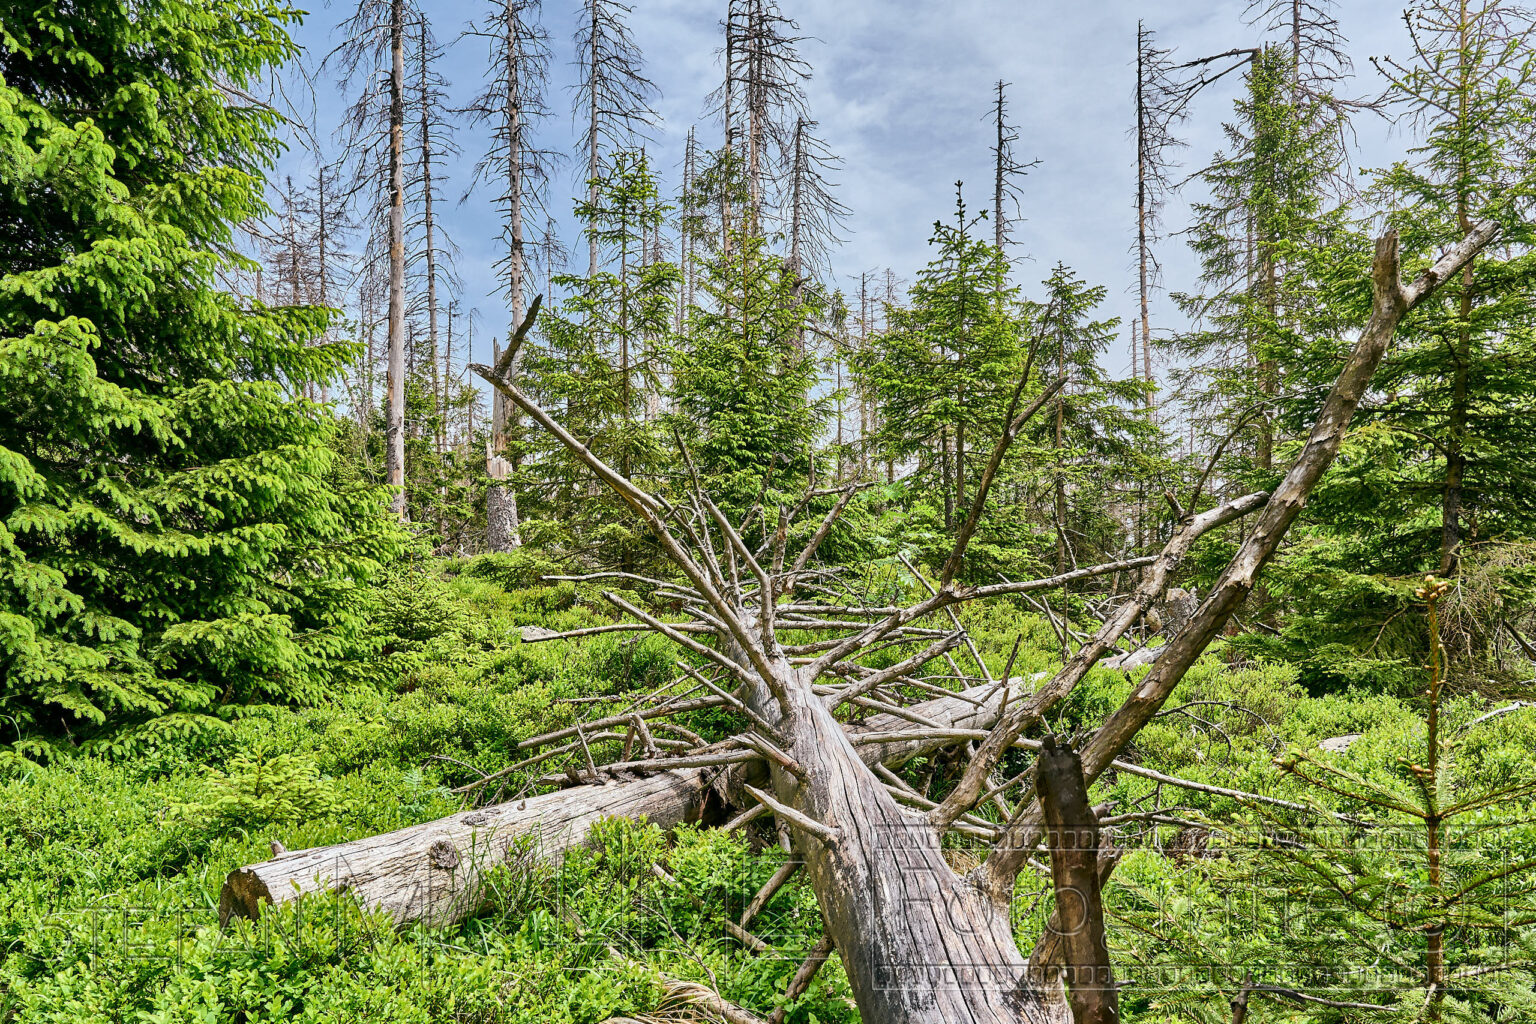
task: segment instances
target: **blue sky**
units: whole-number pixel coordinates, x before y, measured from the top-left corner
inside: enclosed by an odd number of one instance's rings
[[[860,271],[891,268],[906,281],[927,261],[930,226],[953,210],[953,182],[963,179],[970,204],[983,207],[990,197],[990,93],[998,78],[1008,81],[1020,157],[1042,161],[1024,181],[1023,223],[1015,233],[1020,279],[1029,291],[1059,260],[1108,290],[1104,313],[1129,317],[1133,311],[1134,143],[1127,131],[1133,119],[1134,41],[1139,17],[1184,59],[1253,44],[1262,34],[1243,22],[1243,2],[1048,2],[1044,0],[779,0],[807,37],[801,53],[816,69],[806,88],[822,135],[845,162],[838,176],[840,198],[852,211],[845,243],[834,258],[842,287],[856,289]],[[704,97],[717,83],[723,0],[635,0],[630,25],[661,95],[655,104],[664,121],[651,147],[667,191],[675,191],[686,130],[697,123],[701,141],[717,145],[718,127],[704,116]],[[456,267],[464,284],[462,306],[478,310],[477,355],[483,357],[488,336],[504,331],[505,307],[496,294],[497,220],[488,192],[449,206],[442,221],[459,250]],[[554,114],[538,127],[541,145],[573,153],[577,133],[570,114],[575,74],[572,37],[578,5],[571,0],[545,0],[542,18],[554,52],[550,98]],[[1367,58],[1406,50],[1399,5],[1381,0],[1346,0],[1338,14],[1356,62],[1358,93],[1378,91],[1382,83]],[[488,3],[426,1],[426,11],[449,52],[441,67],[458,102],[478,90],[487,61],[482,42],[458,35],[471,20],[492,10]],[[1182,132],[1191,143],[1181,156],[1186,172],[1197,170],[1219,148],[1237,79],[1205,93]],[[336,26],[352,12],[350,3],[314,9],[295,36],[315,60],[337,43]],[[1381,122],[1361,122],[1356,167],[1376,166],[1401,156],[1410,143]],[[571,162],[552,182],[551,203],[569,247],[579,236],[569,212],[579,169]],[[1172,236],[1159,249],[1168,289],[1190,287],[1196,271],[1181,239]],[[484,136],[463,128],[457,136],[464,155],[449,169],[448,193],[457,200],[485,143]],[[337,83],[325,82],[313,118],[326,130],[340,118]],[[1184,203],[1199,197],[1193,187],[1168,208],[1167,223],[1175,229],[1188,224]],[[1154,330],[1176,327],[1175,313],[1160,299],[1154,311]],[[1115,371],[1129,363],[1125,339],[1107,360]]]

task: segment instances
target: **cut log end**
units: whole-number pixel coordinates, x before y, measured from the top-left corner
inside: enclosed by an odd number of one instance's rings
[[[255,871],[242,867],[231,871],[227,876],[220,895],[219,912],[220,927],[227,926],[231,919],[238,917],[254,920],[259,919],[261,902],[274,903],[268,888]]]

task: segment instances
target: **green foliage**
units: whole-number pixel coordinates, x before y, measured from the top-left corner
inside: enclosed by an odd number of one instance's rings
[[[605,636],[577,646],[520,644],[516,628],[533,623],[569,628],[595,621],[582,607],[549,610],[544,589],[505,591],[490,580],[521,553],[469,561],[455,577],[397,569],[381,608],[412,592],[429,595],[372,630],[385,656],[385,687],[346,687],[320,707],[256,706],[218,722],[217,735],[166,728],[132,749],[62,756],[48,764],[0,763],[0,1020],[74,1022],[108,1019],[237,1021],[247,1019],[544,1022],[595,1024],[618,1013],[647,1014],[661,1002],[653,971],[719,986],[727,998],[771,1008],[821,928],[813,896],[804,884],[790,884],[769,903],[758,930],[788,952],[783,956],[748,956],[723,929],[780,863],[781,854],[755,855],[743,836],[687,827],[666,838],[654,827],[615,820],[594,829],[592,848],[557,866],[502,871],[490,880],[493,910],[449,931],[395,930],[387,920],[361,913],[345,896],[307,899],[222,931],[217,924],[218,889],[230,868],[267,858],[272,839],[298,849],[384,832],[453,813],[461,804],[446,788],[479,776],[435,753],[489,770],[512,756],[516,740],[569,722],[574,707],[556,699],[611,689],[623,648]],[[790,1012],[789,1022],[851,1021],[846,978],[834,963]],[[665,883],[650,872],[658,859],[676,880]],[[608,945],[632,959],[611,960]]]
[[[289,824],[319,815],[333,807],[333,795],[319,777],[318,765],[311,759],[295,754],[276,753],[263,745],[252,750],[239,752],[229,759],[225,769],[211,771],[206,784],[206,794],[199,800],[176,809],[189,817],[207,817],[238,825]]]
[[[20,732],[83,730],[277,695],[313,699],[334,682],[336,666],[354,649],[366,578],[399,547],[374,491],[342,484],[331,442],[335,428],[325,410],[293,396],[295,387],[335,375],[348,354],[338,346],[309,344],[325,329],[328,313],[317,309],[249,306],[216,286],[216,274],[240,263],[231,253],[232,225],[263,212],[261,173],[276,152],[271,109],[229,98],[294,51],[283,29],[296,16],[288,9],[164,0],[133,10],[110,4],[28,6],[5,11],[0,97],[0,218],[8,225],[0,251],[0,520],[0,700]]]
[[[436,393],[442,383],[431,372],[411,372],[406,382],[406,479],[407,513],[411,522],[431,530],[440,550],[463,550],[470,535],[484,529],[483,490],[483,457],[473,457],[468,451],[449,448],[440,432],[446,429],[445,419],[464,413],[470,403],[479,401],[478,392],[466,385],[449,387],[446,399]],[[380,410],[363,442],[377,442],[383,434],[383,418]],[[374,444],[368,454],[373,460],[383,460],[383,447]],[[355,451],[346,454],[361,465],[363,452]]]
[[[917,459],[913,477],[927,493],[936,494],[946,531],[964,517],[967,489],[1001,427],[1001,419],[1029,360],[1017,288],[1009,282],[1005,254],[972,232],[975,226],[957,189],[955,224],[935,223],[930,243],[937,251],[910,291],[909,307],[888,307],[888,325],[855,359],[860,382],[877,404],[883,429],[876,442],[894,460]],[[1039,393],[1039,379],[1031,380],[1025,401]]]
[[[1147,757],[1186,778],[1213,780],[1317,809],[1309,812],[1272,804],[1234,803],[1196,793],[1181,797],[1186,824],[1143,846],[1116,871],[1110,897],[1122,919],[1119,938],[1130,962],[1174,968],[1185,982],[1144,1005],[1152,1020],[1158,1013],[1225,1021],[1225,1007],[1250,969],[1260,983],[1317,993],[1381,1009],[1336,1008],[1337,1020],[1521,1020],[1530,1007],[1530,874],[1536,863],[1536,833],[1528,825],[1536,768],[1517,709],[1491,709],[1481,700],[1447,697],[1439,644],[1434,643],[1428,693],[1411,702],[1358,692],[1303,701],[1295,687],[1255,688],[1253,672],[1187,679],[1176,695],[1188,712],[1143,731],[1136,743]],[[1433,631],[1445,583],[1425,583],[1412,599],[1433,601],[1421,623]],[[1119,782],[1127,798],[1147,798],[1149,783]],[[1282,997],[1272,999],[1277,1014],[1296,1004]],[[1186,736],[1187,754],[1166,746]]]
[[[888,306],[886,328],[854,355],[855,379],[877,406],[881,429],[874,441],[885,458],[912,466],[893,499],[912,541],[924,544],[923,558],[942,563],[1004,426],[1019,381],[1027,375],[1016,409],[1026,408],[1047,383],[1061,377],[1067,383],[1011,448],[992,487],[992,498],[968,551],[966,572],[971,579],[988,579],[1095,561],[1099,555],[1124,549],[1123,526],[1109,512],[1111,491],[1156,469],[1157,430],[1134,410],[1145,394],[1138,382],[1113,379],[1100,364],[1119,321],[1094,319],[1105,289],[1087,285],[1062,264],[1055,267],[1040,301],[1024,300],[1009,279],[1010,267],[1003,252],[976,235],[959,196],[955,224],[936,224],[930,243],[937,251],[911,290],[907,307]],[[1113,479],[1100,471],[1107,463],[1123,467]]]
[[[829,411],[828,399],[815,394],[819,364],[803,337],[822,309],[816,293],[803,294],[782,258],[770,252],[762,238],[733,233],[731,247],[706,263],[702,288],[714,303],[710,308],[696,306],[689,311],[686,332],[674,357],[673,397],[677,413],[675,423],[722,507],[742,512],[751,506],[767,481],[775,490],[793,494],[810,473],[814,450]]]
[[[1091,319],[1104,299],[1105,288],[1088,285],[1060,263],[1045,282],[1045,301],[1030,306],[1031,329],[1038,340],[1036,355],[1047,375],[1067,382],[1041,415],[1034,438],[1035,451],[1025,460],[1048,467],[1039,475],[1050,488],[1051,519],[1055,528],[1054,570],[1060,572],[1077,565],[1107,560],[1123,549],[1123,524],[1110,512],[1117,489],[1158,469],[1159,431],[1137,407],[1145,393],[1140,381],[1112,379],[1099,362],[1108,349],[1119,321]],[[1126,471],[1117,480],[1100,471],[1105,465],[1118,465]]]
[[[536,587],[541,577],[559,573],[564,566],[550,558],[542,551],[526,545],[511,552],[483,555],[467,561],[463,570],[464,575],[494,583],[506,591],[523,590]]]
[[[222,932],[215,923],[218,887],[231,867],[267,858],[271,839],[297,850],[391,830],[454,812],[462,805],[448,790],[519,759],[517,740],[598,712],[563,698],[655,689],[668,681],[674,652],[664,641],[600,636],[573,643],[521,644],[522,625],[567,629],[603,622],[581,586],[505,588],[498,581],[543,570],[544,557],[528,550],[450,564],[451,574],[401,565],[381,585],[369,639],[383,653],[368,686],[343,687],[320,707],[250,706],[201,726],[166,715],[130,745],[0,768],[0,1010],[19,1021],[121,1019],[347,1018],[440,1021],[460,1012],[491,1021],[596,1023],[616,1014],[643,1015],[660,1004],[653,971],[707,982],[732,1000],[768,1011],[822,927],[813,892],[801,879],[779,891],[753,929],[785,955],[748,955],[723,929],[782,862],[771,837],[610,821],[595,828],[590,849],[549,868],[528,859],[490,879],[491,911],[445,932],[395,930],[341,898],[310,899]],[[1160,826],[1161,844],[1138,842],[1111,880],[1112,949],[1127,978],[1139,964],[1231,955],[1230,963],[1305,963],[1327,947],[1317,937],[1370,920],[1362,911],[1338,910],[1304,930],[1289,918],[1273,871],[1281,862],[1257,860],[1244,827],[1302,829],[1313,819],[1280,811],[1276,819],[1229,797],[1179,791],[1124,773],[1104,779],[1095,798],[1145,808],[1155,799],[1210,832],[1206,855],[1186,857],[1180,828]],[[1395,760],[1423,719],[1402,700],[1358,691],[1305,700],[1294,669],[1281,665],[1231,666],[1218,655],[1201,660],[1127,756],[1180,777],[1358,813],[1327,794],[1276,773],[1271,758],[1346,733],[1364,734],[1342,759],[1350,771],[1386,786],[1412,782]],[[1461,697],[1447,703],[1443,727],[1457,730],[1456,787],[1536,779],[1524,710],[1471,725],[1489,706]],[[1027,678],[1054,668],[1058,643],[1045,619],[999,603],[963,608],[964,622],[994,674],[1001,672],[1016,635],[1025,638],[1013,671]],[[1052,714],[1052,730],[1090,729],[1127,696],[1136,677],[1098,669]],[[846,977],[835,958],[787,1015],[791,1023],[855,1021]],[[1207,971],[1178,995],[1128,1002],[1128,1022],[1215,1013],[1225,1004]],[[898,561],[865,568],[871,599],[909,601],[921,588]],[[1026,887],[1019,893],[1018,934],[1026,942],[1051,908]],[[925,758],[906,769],[914,784],[931,777],[941,793],[948,762]],[[737,728],[714,713],[685,723],[713,736]],[[1488,832],[1491,851],[1525,839],[1507,829]],[[1028,757],[1011,755],[1004,772],[1026,769]],[[1260,894],[1234,910],[1231,892]],[[513,791],[544,765],[507,780]]]
[[[0,1022],[325,1020],[593,1022],[656,1010],[659,974],[706,981],[728,998],[767,1011],[822,930],[815,894],[802,876],[773,896],[753,927],[779,954],[751,955],[724,928],[784,861],[768,827],[735,831],[606,820],[561,864],[541,862],[530,839],[487,883],[490,912],[448,929],[395,929],[342,895],[317,895],[223,930],[215,920],[220,881],[281,842],[297,850],[388,832],[462,810],[465,789],[497,801],[586,765],[577,743],[528,765],[532,736],[681,691],[675,645],[641,632],[537,643],[538,635],[613,622],[593,583],[543,580],[613,566],[674,578],[627,508],[549,437],[516,422],[490,439],[513,461],[525,547],[500,555],[401,562],[406,540],[371,481],[383,431],[365,396],[345,425],[314,399],[353,356],[326,310],[249,301],[219,283],[254,266],[236,255],[237,229],[265,215],[262,179],[278,153],[278,115],[245,95],[292,53],[293,10],[232,0],[0,7],[0,639]],[[1341,207],[1348,105],[1325,93],[1330,25],[1252,52],[1224,149],[1206,169],[1191,240],[1203,271],[1199,292],[1177,297],[1196,326],[1170,342],[1194,447],[1217,451],[1205,494],[1266,485],[1295,450],[1371,302],[1363,209],[1371,202],[1400,233],[1406,273],[1425,266],[1483,216],[1502,222],[1504,239],[1407,319],[1332,468],[1241,620],[1095,784],[1128,851],[1107,889],[1117,968],[1187,968],[1176,985],[1127,987],[1125,1021],[1226,1020],[1241,971],[1282,989],[1333,971],[1371,1006],[1294,1006],[1267,989],[1248,1020],[1512,1020],[1532,1016],[1536,768],[1528,708],[1485,699],[1529,676],[1536,608],[1531,422],[1536,422],[1530,227],[1536,72],[1528,16],[1499,0],[1477,8],[1431,0],[1413,17],[1415,58],[1385,66],[1395,99],[1425,131],[1421,146]],[[685,183],[679,266],[660,258],[671,210],[644,152],[613,152],[577,213],[606,263],[556,284],[519,381],[603,459],[671,503],[694,471],[753,545],[773,534],[775,508],[799,505],[789,545],[805,542],[848,482],[866,484],[818,549],[821,567],[871,605],[918,601],[947,554],[1010,412],[1065,379],[1003,460],[962,571],[965,581],[1043,574],[1156,546],[1169,442],[1144,406],[1152,385],[1104,369],[1120,323],[1101,312],[1106,293],[1058,263],[1033,299],[958,200],[904,303],[888,282],[883,327],[859,325],[775,234],[734,141]],[[442,551],[476,549],[482,434],[450,450],[445,426],[466,403],[418,360],[406,385],[408,512]],[[1076,641],[1021,600],[956,609],[973,645],[952,653],[953,671],[1045,679]],[[1144,673],[1096,669],[1050,711],[1044,729],[1083,735],[1123,704]],[[836,958],[784,1015],[789,1024],[858,1019]],[[1048,594],[1080,636],[1129,572]],[[936,799],[955,783],[960,759],[949,750],[902,766],[905,781]],[[1179,572],[1204,586],[1224,567],[1241,526],[1200,542]],[[742,730],[738,711],[716,706],[668,724],[713,742]],[[1013,921],[1021,942],[1041,933],[1054,897],[1023,882]],[[595,730],[580,739],[605,760],[634,737]],[[912,650],[904,640],[867,653],[870,668],[895,665]],[[1032,755],[1016,747],[998,769],[1025,778]],[[647,606],[669,620],[687,605],[673,593]],[[784,628],[801,655],[827,637]],[[917,700],[932,691],[899,678],[887,690]],[[844,438],[857,399],[859,442]],[[1360,989],[1367,968],[1391,984]]]
[[[1531,297],[1536,268],[1528,219],[1536,186],[1530,167],[1530,126],[1536,122],[1536,34],[1527,17],[1515,18],[1496,4],[1475,10],[1431,3],[1416,13],[1418,53],[1392,80],[1394,100],[1426,121],[1427,138],[1406,161],[1381,172],[1377,185],[1385,203],[1402,211],[1390,221],[1399,228],[1407,261],[1427,263],[1476,221],[1491,217],[1505,225],[1500,247],[1480,256],[1464,273],[1415,310],[1381,373],[1379,385],[1387,398],[1371,410],[1371,419],[1389,425],[1400,452],[1393,496],[1401,537],[1390,572],[1405,576],[1433,572],[1451,575],[1460,557],[1485,543],[1529,538],[1536,522],[1517,495],[1534,486],[1529,461],[1514,454],[1532,440],[1528,429],[1536,410],[1536,351],[1530,331],[1536,309]],[[1486,635],[1473,644],[1479,651],[1487,646]]]

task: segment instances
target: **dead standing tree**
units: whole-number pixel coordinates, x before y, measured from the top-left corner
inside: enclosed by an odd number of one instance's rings
[[[987,116],[994,121],[996,136],[992,151],[994,159],[994,183],[992,211],[994,223],[994,246],[1001,252],[1012,239],[1012,229],[1021,214],[1022,188],[1020,180],[1031,169],[1039,165],[1040,160],[1022,161],[1015,155],[1014,148],[1020,137],[1018,128],[1008,120],[1007,82],[1000,80],[996,83],[996,97]],[[1019,216],[1010,216],[1009,209]]]
[[[1136,68],[1135,125],[1137,177],[1135,204],[1138,219],[1135,247],[1138,269],[1138,319],[1133,320],[1132,369],[1136,373],[1137,342],[1135,328],[1139,325],[1140,372],[1147,383],[1146,408],[1149,416],[1154,416],[1153,377],[1150,332],[1150,300],[1161,273],[1154,250],[1159,239],[1162,213],[1170,191],[1171,150],[1184,144],[1173,134],[1173,126],[1182,116],[1183,104],[1187,102],[1181,86],[1172,83],[1171,50],[1155,46],[1155,33],[1138,21]]]
[[[643,72],[643,57],[626,21],[633,8],[616,0],[585,0],[575,40],[581,79],[575,93],[573,116],[583,125],[580,144],[586,158],[582,165],[584,192],[589,207],[597,207],[601,185],[604,151],[625,151],[637,148],[637,144],[650,138],[660,119],[650,102],[659,90]],[[589,253],[588,278],[596,277],[600,267],[600,244],[596,231],[589,231],[587,240]]]
[[[503,212],[502,238],[507,252],[497,263],[512,318],[509,335],[526,320],[525,295],[529,261],[525,223],[528,213],[541,210],[552,154],[537,148],[532,139],[531,125],[547,113],[544,97],[549,57],[546,33],[538,21],[539,0],[505,0],[491,18],[468,33],[488,40],[492,69],[490,81],[467,109],[472,125],[493,124],[490,147],[475,167],[475,180],[499,183],[497,201]],[[506,552],[521,545],[520,520],[515,488],[509,478],[516,470],[516,452],[511,459],[503,457],[519,426],[498,393],[493,395],[490,437],[486,450],[487,494],[487,547],[494,552]],[[515,380],[520,369],[520,359],[514,359],[506,368]]]
[[[763,233],[763,216],[776,204],[782,213],[792,203],[791,188],[782,187],[794,160],[795,125],[809,116],[804,84],[811,76],[810,64],[799,56],[798,47],[804,40],[795,21],[785,15],[774,0],[730,0],[725,24],[726,42],[724,50],[725,82],[710,99],[720,104],[727,150],[738,152],[747,208],[739,226],[749,234]],[[776,197],[769,195],[776,183],[781,186]]]
[[[771,813],[791,832],[863,1016],[884,1022],[1067,1021],[1070,1006],[1020,954],[1008,919],[1015,883],[1048,827],[1059,832],[1092,824],[1074,819],[1073,779],[1053,769],[1040,782],[1042,793],[1059,795],[1057,810],[1043,809],[1018,778],[1000,786],[991,778],[1007,749],[1042,747],[1021,735],[1061,700],[1162,591],[1170,573],[1200,534],[1263,507],[1259,520],[1204,603],[1171,640],[1138,688],[1081,749],[1082,776],[1088,785],[1110,766],[1137,770],[1116,759],[1242,602],[1341,444],[1350,420],[1402,316],[1493,240],[1497,228],[1485,223],[1407,287],[1400,281],[1395,235],[1379,239],[1373,270],[1373,310],[1321,411],[1310,438],[1273,497],[1255,493],[1198,514],[1175,507],[1180,522],[1160,555],[1089,567],[1048,579],[980,586],[956,581],[991,485],[1011,441],[1061,384],[1046,385],[1027,405],[1022,381],[954,546],[925,598],[904,607],[853,601],[812,558],[854,493],[845,489],[798,552],[791,554],[787,538],[798,508],[771,518],[761,507],[733,522],[695,482],[679,504],[648,493],[606,465],[507,378],[510,355],[474,370],[565,445],[645,522],[687,583],[608,573],[593,574],[650,584],[694,618],[669,624],[613,592],[604,596],[630,620],[579,632],[649,630],[661,633],[705,662],[715,678],[686,665],[711,706],[731,706],[751,724],[743,736],[713,746],[659,739],[647,724],[689,707],[685,701],[630,715],[621,762],[598,767],[591,748],[616,721],[590,722],[538,738],[540,744],[569,738],[586,768],[566,771],[577,788],[452,818],[454,832],[436,823],[328,849],[291,854],[232,873],[224,891],[230,913],[253,913],[259,898],[290,898],[284,887],[345,884],[372,901],[393,874],[424,859],[444,871],[475,857],[476,817],[566,810],[598,780],[630,779],[596,797],[607,809],[675,813],[677,801],[657,794],[678,788],[698,768],[761,764],[766,775],[723,778],[731,798],[751,805],[746,816]],[[1132,567],[1145,569],[1142,585],[1056,675],[1018,703],[1009,699],[1014,679],[991,682],[1004,696],[991,726],[962,727],[922,712],[973,698],[951,692],[925,706],[898,708],[885,688],[925,684],[913,674],[969,641],[962,628],[930,629],[921,624],[968,601],[1025,593]],[[878,766],[868,747],[933,744],[979,742],[955,788],[936,805]],[[960,876],[944,858],[940,839],[951,829],[995,840],[978,868]],[[1082,985],[1068,993],[1071,1007],[1104,1020],[1112,985]],[[1069,980],[1090,969],[1102,981],[1103,958],[1065,941],[1048,944],[1065,956]],[[968,812],[1018,785],[1018,802],[1001,829]],[[877,732],[847,727],[835,714],[845,703],[883,710],[887,720]],[[926,646],[888,668],[867,667],[860,659],[899,640]],[[323,861],[358,865],[345,880],[316,879]],[[789,643],[788,632],[828,637]],[[1065,869],[1083,873],[1081,853]]]
[[[405,76],[404,63],[406,7],[403,0],[391,0],[389,22],[391,65],[389,81],[389,181],[388,246],[390,273],[388,316],[388,351],[386,381],[386,483],[397,488],[392,497],[392,510],[403,519],[407,515],[405,487],[405,366],[404,362],[405,270],[404,102]]]
[[[361,0],[343,27],[347,37],[327,58],[339,58],[338,78],[343,82],[367,82],[349,110],[346,145],[353,165],[351,193],[369,192],[382,184],[374,218],[383,219],[382,240],[376,226],[373,244],[384,242],[387,264],[387,337],[385,403],[385,483],[397,488],[391,499],[391,510],[403,519],[406,515],[405,450],[406,185],[405,181],[406,35],[409,20],[419,14],[406,0]],[[381,141],[388,156],[382,159],[378,149]]]
[[[843,239],[838,235],[850,211],[834,194],[835,185],[828,179],[828,173],[842,162],[815,133],[818,123],[801,116],[795,122],[787,188],[789,253],[786,268],[792,276],[795,301],[803,303],[808,285],[830,272],[831,252]],[[798,329],[796,347],[803,352],[806,346],[806,325]]]
[[[440,284],[453,291],[459,285],[451,263],[456,247],[443,230],[434,212],[443,178],[440,169],[445,159],[459,155],[450,114],[446,105],[448,84],[436,69],[444,53],[432,33],[428,17],[423,10],[417,21],[414,79],[408,98],[417,122],[417,154],[413,178],[407,184],[419,199],[419,213],[407,226],[420,245],[410,255],[425,266],[425,294],[417,298],[425,307],[427,326],[426,352],[419,352],[412,373],[425,374],[433,399],[432,418],[437,421],[436,446],[439,461],[446,456],[446,438],[442,425],[446,420],[446,384],[439,371],[441,302],[439,296]]]

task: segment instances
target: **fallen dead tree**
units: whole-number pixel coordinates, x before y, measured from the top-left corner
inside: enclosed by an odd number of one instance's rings
[[[258,918],[263,903],[284,903],[315,891],[349,892],[363,907],[388,913],[397,923],[453,924],[484,906],[484,876],[501,866],[528,861],[555,863],[570,849],[582,845],[592,824],[607,817],[629,817],[667,828],[697,818],[711,794],[724,794],[767,781],[766,757],[761,755],[728,766],[665,770],[541,794],[468,811],[416,826],[341,844],[283,853],[273,859],[236,869],[228,874],[220,896],[221,922],[233,917]],[[996,720],[1003,701],[1002,688],[994,683],[910,707],[906,717],[875,715],[851,730],[871,738],[912,728],[915,717],[938,729],[988,729]],[[935,736],[908,736],[892,742],[870,743],[859,748],[869,762],[894,766],[959,741]]]
[[[1042,835],[1046,817],[1022,777],[999,783],[994,776],[1004,754],[1072,688],[1161,593],[1170,571],[1201,533],[1263,507],[1258,522],[1195,614],[1174,634],[1130,699],[1082,746],[1081,767],[1088,784],[1109,766],[1237,609],[1338,450],[1351,417],[1403,315],[1492,241],[1497,229],[1485,223],[1408,287],[1400,281],[1395,235],[1379,239],[1373,269],[1374,306],[1301,454],[1273,496],[1246,496],[1201,513],[1174,505],[1178,526],[1161,554],[1083,568],[1042,580],[967,587],[956,580],[1002,458],[1021,428],[1063,382],[1053,382],[1024,404],[1032,374],[1026,366],[956,542],[926,597],[906,606],[870,603],[811,560],[850,495],[844,493],[798,553],[790,557],[788,536],[798,510],[754,508],[737,521],[718,509],[695,477],[681,505],[649,493],[604,463],[506,378],[507,353],[496,368],[473,368],[612,488],[649,529],[686,582],[651,580],[655,595],[693,617],[685,626],[668,623],[616,593],[604,595],[628,620],[613,629],[644,625],[690,652],[707,668],[687,671],[750,722],[732,760],[764,767],[762,785],[742,781],[740,791],[789,830],[863,1017],[887,1024],[1029,1021],[1063,1024],[1070,1016],[1058,986],[1043,984],[1019,951],[1008,915],[1013,891]],[[1000,715],[973,750],[957,785],[938,803],[871,768],[865,754],[835,713],[843,705],[871,707],[911,722],[900,693],[932,682],[916,674],[968,642],[955,617],[935,631],[933,619],[965,602],[1053,589],[1073,581],[1129,569],[1144,570],[1143,583],[1053,679]],[[986,800],[1008,814],[982,865],[962,877],[947,862],[941,840]],[[592,789],[609,794],[601,813],[652,813],[648,788],[674,784],[658,777]],[[570,791],[539,799],[541,834],[571,835],[584,819],[558,810]],[[573,734],[590,778],[602,774],[583,732]],[[446,872],[458,870],[457,849],[447,843],[434,849]],[[868,655],[895,649],[906,655],[894,664],[866,665]],[[667,758],[628,759],[628,748],[619,765],[660,769]],[[945,731],[935,722],[918,720],[913,740]],[[1062,942],[1068,968],[1097,965],[1070,961],[1077,943]],[[372,886],[387,884],[366,869],[352,874]],[[422,851],[413,846],[410,870],[420,870]],[[270,862],[245,871],[264,880]],[[701,742],[686,757],[707,756]]]

